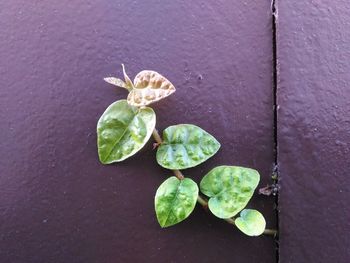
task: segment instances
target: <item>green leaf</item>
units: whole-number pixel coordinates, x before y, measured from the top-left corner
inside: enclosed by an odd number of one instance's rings
[[[99,157],[101,162],[105,164],[122,161],[138,152],[146,143],[149,139],[155,126],[156,120],[156,116],[153,110],[147,107],[140,109],[129,105],[126,100],[120,100],[115,102],[108,107],[100,118],[97,124],[97,140]]]
[[[164,181],[157,190],[155,197],[155,209],[158,221],[161,227],[166,227],[174,225],[182,221],[188,217],[194,209],[198,195],[198,187],[196,183],[192,180],[187,178],[180,180],[173,176]]]
[[[205,175],[201,181],[200,186],[201,192],[209,197],[210,197],[208,204],[210,211],[216,216],[223,219],[233,217],[246,206],[248,202],[251,198],[260,180],[260,176],[257,171],[249,168],[234,166],[218,166],[210,171],[207,175]]]
[[[242,210],[239,217],[235,219],[235,224],[239,230],[240,230],[245,234],[249,236],[257,236],[261,235],[264,231],[266,226],[266,222],[263,216],[259,211],[250,209],[245,209],[243,210]]]
[[[158,147],[157,154],[157,160],[158,164],[167,169],[184,169],[196,166],[213,156],[220,148],[220,143],[211,135],[202,129],[194,125],[188,124],[180,124],[178,125],[170,126],[163,131],[163,143]]]

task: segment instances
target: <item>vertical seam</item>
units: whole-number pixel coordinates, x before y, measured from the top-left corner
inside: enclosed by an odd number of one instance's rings
[[[272,40],[273,46],[272,44],[273,52],[273,121],[273,145],[274,158],[273,173],[274,183],[277,187],[277,192],[275,196],[275,209],[276,221],[278,232],[277,236],[275,237],[276,255],[276,262],[279,263],[280,261],[279,242],[280,226],[279,228],[280,223],[279,214],[279,189],[278,185],[279,179],[279,166],[278,145],[279,141],[278,140],[278,107],[279,109],[278,102],[278,74],[277,47],[277,21],[278,17],[277,0],[272,0],[271,3],[272,27]]]

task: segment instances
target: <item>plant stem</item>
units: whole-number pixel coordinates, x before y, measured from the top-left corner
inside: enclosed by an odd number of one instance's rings
[[[160,135],[156,129],[154,129],[152,133],[153,136],[155,140],[158,144],[161,144],[163,142],[161,137],[160,136]]]
[[[205,209],[208,207],[208,202],[203,198],[199,195],[198,194],[197,202],[202,205]]]
[[[174,175],[180,180],[183,180],[185,178],[182,173],[178,170],[173,170]]]
[[[208,203],[205,198],[204,198],[200,195],[198,195],[197,201],[203,208],[207,210],[208,206]],[[152,133],[153,137],[157,143],[158,145],[162,144],[162,139],[160,135],[156,129],[154,129]],[[182,174],[180,170],[172,170],[174,174],[179,180],[183,180],[185,178],[183,174]],[[264,234],[267,235],[271,235],[275,236],[277,234],[277,230],[271,229],[265,229]],[[235,225],[235,218],[227,218],[229,219],[224,219],[226,222],[232,225]]]
[[[278,233],[278,231],[274,229],[265,229],[264,232],[265,235],[269,235],[276,236]]]
[[[267,235],[271,235],[273,236],[277,235],[277,230],[271,229],[265,229],[263,233],[263,234]],[[233,217],[231,218],[225,219],[226,222],[230,224],[235,225],[235,218]]]

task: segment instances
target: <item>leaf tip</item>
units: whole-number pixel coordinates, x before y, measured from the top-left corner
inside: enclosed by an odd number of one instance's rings
[[[125,73],[125,67],[124,63],[121,63],[121,65],[123,73]]]
[[[110,81],[111,78],[109,77],[104,77],[103,80],[108,83],[111,84]]]
[[[99,161],[104,165],[105,165],[109,164],[109,162],[99,154]]]

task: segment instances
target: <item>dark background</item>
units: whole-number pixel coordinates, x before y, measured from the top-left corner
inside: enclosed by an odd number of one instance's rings
[[[259,262],[274,263],[280,255],[280,262],[348,262],[350,257],[348,233],[350,229],[348,177],[350,132],[349,76],[350,4],[346,1],[307,1],[277,0],[277,32],[274,31],[270,1],[109,1],[105,0],[89,1],[43,1],[4,0],[0,4],[0,262]],[[199,182],[203,175],[216,165],[228,164],[254,167],[261,173],[261,187],[271,182],[274,163],[277,157],[280,177],[279,216],[280,229],[279,254],[274,239],[268,236],[250,238],[198,207],[186,221],[167,229],[160,229],[154,213],[153,200],[156,189],[172,173],[157,166],[151,140],[141,152],[121,164],[105,166],[99,163],[96,145],[96,121],[109,104],[126,96],[126,92],[103,82],[105,76],[122,76],[120,63],[124,63],[131,78],[144,69],[155,70],[166,76],[177,88],[177,93],[154,105],[159,130],[177,123],[192,123],[200,126],[215,136],[222,144],[221,151],[211,159],[198,167],[184,171],[185,175]],[[249,206],[263,212],[269,228],[276,228],[277,221],[274,198],[256,195]],[[278,104],[278,119],[274,118],[274,96]],[[273,74],[278,78],[276,87]],[[278,152],[274,147],[277,138]]]

